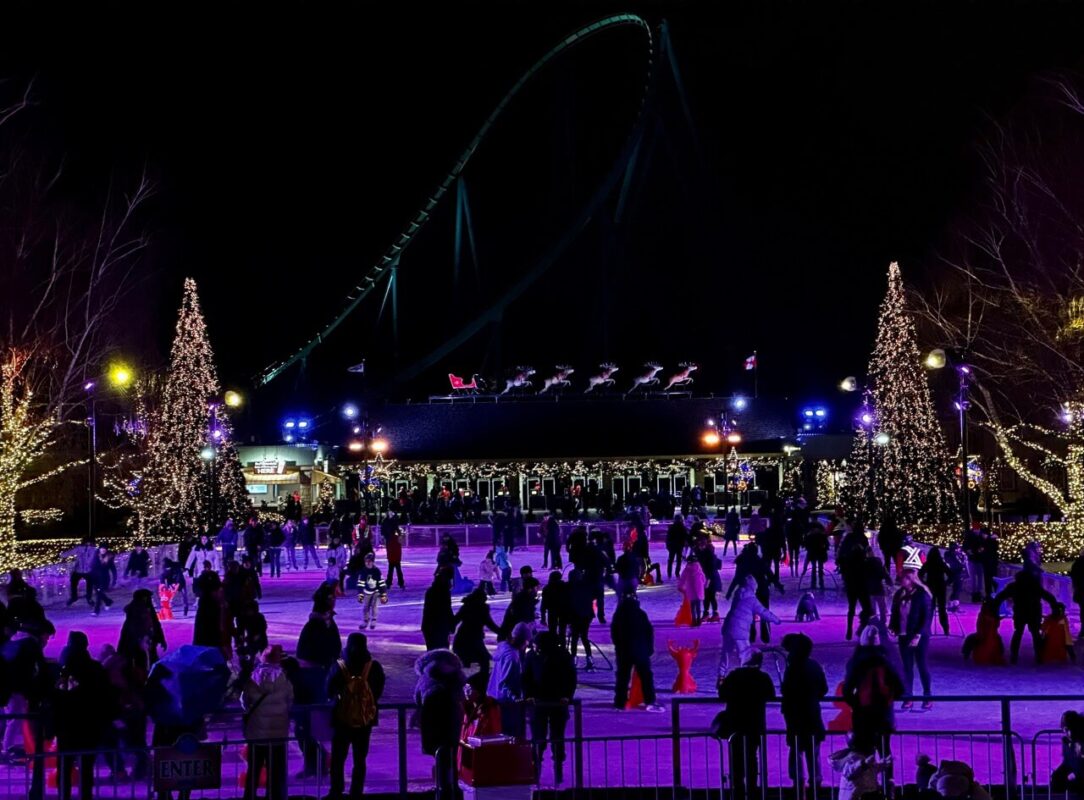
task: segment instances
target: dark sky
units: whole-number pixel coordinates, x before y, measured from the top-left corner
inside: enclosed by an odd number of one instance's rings
[[[937,257],[977,197],[975,148],[989,125],[1041,91],[1041,74],[1082,67],[1081,14],[1066,4],[908,4],[897,12],[864,4],[674,3],[516,3],[366,3],[277,11],[270,5],[122,7],[96,14],[8,10],[0,27],[0,75],[36,78],[35,129],[42,149],[66,153],[70,173],[63,190],[89,201],[112,173],[122,182],[145,164],[160,188],[145,218],[154,238],[125,346],[149,361],[165,357],[183,275],[197,277],[224,380],[237,385],[302,342],[337,311],[346,293],[424,200],[507,88],[541,53],[578,26],[619,10],[640,13],[654,25],[667,18],[694,126],[690,132],[666,80],[660,103],[663,132],[638,180],[631,215],[615,235],[596,217],[539,281],[492,327],[394,394],[418,397],[443,388],[447,371],[501,376],[514,364],[573,363],[580,379],[604,356],[620,362],[625,379],[648,358],[699,361],[698,390],[723,392],[746,389],[740,361],[755,348],[761,353],[761,390],[832,401],[838,379],[864,370],[888,261],[901,259],[908,280],[936,281]],[[452,219],[448,205],[404,257],[398,349],[376,296],[313,357],[303,377],[296,368],[253,397],[259,415],[326,406],[380,386],[459,330],[550,249],[616,158],[633,122],[645,74],[641,38],[627,30],[599,37],[539,76],[494,130],[466,174],[479,245],[479,272],[465,263],[459,284],[452,279]],[[364,357],[372,367],[364,387],[344,369]]]

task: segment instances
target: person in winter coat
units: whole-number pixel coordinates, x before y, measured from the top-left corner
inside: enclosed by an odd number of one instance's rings
[[[494,596],[496,593],[495,583],[500,581],[500,572],[494,560],[495,550],[489,550],[479,565],[479,586],[486,592],[487,596]]]
[[[167,645],[161,625],[153,605],[151,591],[144,589],[134,591],[132,600],[124,609],[125,619],[122,625],[116,650],[145,672],[149,672],[150,668],[159,658],[158,648],[166,649]]]
[[[269,577],[273,578],[282,576],[282,563],[283,547],[286,540],[286,536],[280,524],[276,522],[272,524],[267,534],[266,540],[269,569]]]
[[[800,552],[810,525],[810,516],[805,499],[800,497],[796,503],[786,527],[786,541],[790,574],[792,576],[796,576],[800,573],[798,568]]]
[[[80,798],[89,800],[93,795],[94,763],[96,756],[92,751],[103,745],[114,720],[120,715],[117,697],[102,666],[89,654],[89,642],[85,633],[72,631],[60,655],[60,672],[52,698],[53,718],[56,729],[58,760],[57,778],[59,798],[69,800],[72,794],[71,775],[76,762],[79,768]]]
[[[163,561],[163,569],[160,579],[160,585],[172,587],[175,592],[181,596],[183,605],[183,612],[186,617],[188,613],[189,601],[185,572],[182,564],[167,557]]]
[[[78,546],[62,553],[62,557],[70,557],[74,559],[70,576],[70,595],[67,605],[71,607],[78,599],[78,586],[81,580],[86,582],[86,598],[88,605],[93,605],[93,585],[91,579],[91,573],[94,563],[97,558],[97,548],[90,537],[84,537]]]
[[[925,562],[918,572],[919,579],[929,590],[932,600],[932,612],[937,614],[942,629],[945,635],[949,635],[949,623],[947,609],[947,593],[950,576],[948,568],[938,546],[932,546],[927,553]]]
[[[377,616],[377,610],[381,601],[386,601],[387,595],[387,585],[384,581],[381,572],[375,565],[375,554],[369,551],[364,558],[364,566],[358,574],[358,585],[360,590],[358,598],[363,607],[363,621],[360,629],[375,628]]]
[[[449,639],[455,626],[451,602],[451,592],[452,574],[450,570],[442,570],[437,572],[430,587],[425,591],[421,623],[421,629],[427,650],[447,649]]]
[[[841,542],[836,555],[837,570],[841,576],[847,596],[848,604],[846,638],[849,642],[853,637],[853,626],[856,610],[860,607],[859,621],[861,629],[873,615],[869,597],[865,590],[864,564],[869,551],[868,541],[860,523],[855,521]]]
[[[686,564],[684,569],[680,574],[677,587],[684,599],[689,602],[692,615],[692,623],[694,627],[701,624],[702,605],[707,581],[699,561],[690,559]]]
[[[695,551],[695,559],[700,565],[705,578],[704,599],[701,622],[705,621],[716,622],[720,620],[718,605],[718,595],[722,591],[721,560],[717,557],[713,544],[708,536],[702,535],[696,538]]]
[[[203,561],[211,561],[213,568],[218,572],[219,556],[208,536],[203,534],[189,553],[184,565],[184,569],[190,577],[195,577],[202,569]]]
[[[395,576],[399,590],[405,590],[405,585],[402,564],[402,544],[397,521],[394,528],[390,528],[383,534],[385,541],[385,553],[388,563],[388,578],[389,586]]]
[[[824,566],[828,559],[830,545],[828,536],[823,525],[818,521],[811,523],[803,543],[806,553],[806,560],[802,570],[803,576],[807,567],[812,567],[810,588],[815,589],[819,587],[822,591],[825,587],[824,574]]]
[[[5,703],[4,712],[8,715],[37,714],[48,700],[51,686],[49,667],[44,656],[44,649],[56,631],[51,623],[43,618],[39,620],[31,619],[21,620],[17,632],[0,649],[0,656],[3,662]],[[24,737],[25,726],[9,720],[4,728],[3,753],[32,752],[33,742],[26,741]],[[35,783],[39,786],[40,776],[35,775]],[[32,720],[31,725],[39,724]]]
[[[479,672],[488,678],[490,671],[491,657],[485,643],[485,632],[487,628],[495,634],[499,634],[500,629],[492,619],[485,590],[480,587],[470,593],[464,600],[459,610],[455,613],[453,622],[458,625],[451,648],[466,668],[478,663],[480,668]]]
[[[254,670],[243,686],[240,699],[244,714],[244,736],[248,740],[247,775],[244,797],[248,800],[256,797],[261,771],[267,769],[267,797],[271,800],[284,800],[287,793],[287,755],[286,748],[290,730],[291,709],[294,699],[293,687],[283,669],[284,650],[280,644],[271,646],[257,657]]]
[[[209,561],[206,561],[202,572],[192,585],[198,601],[193,630],[193,645],[212,647],[222,650],[225,660],[229,660],[231,654],[229,621],[221,579]]]
[[[506,549],[503,545],[499,545],[494,548],[494,553],[493,560],[500,574],[500,592],[510,591],[511,586],[512,566]]]
[[[738,553],[738,541],[741,530],[741,517],[736,507],[732,507],[726,514],[724,522],[724,542],[723,557],[727,556],[731,543],[736,557]]]
[[[675,573],[675,562],[676,564],[676,574],[681,574],[682,555],[690,541],[684,518],[677,513],[667,530],[665,545],[668,554],[667,563],[667,577],[671,578]]]
[[[124,573],[124,578],[133,577],[140,579],[145,579],[149,576],[150,566],[149,554],[140,543],[136,543],[128,558]]]
[[[561,571],[552,571],[546,584],[541,593],[540,616],[540,622],[547,627],[550,632],[558,636],[562,641],[566,641],[571,614],[571,606],[570,585],[563,580]]]
[[[540,533],[543,543],[543,561],[542,568],[563,569],[561,553],[562,544],[560,526],[555,516],[548,512],[542,519]]]
[[[948,610],[955,610],[959,608],[960,602],[959,597],[962,591],[964,579],[967,574],[967,560],[959,543],[954,542],[943,552],[948,575],[948,586],[950,590],[948,605]]]
[[[382,665],[372,657],[364,633],[350,633],[343,655],[332,668],[327,684],[327,696],[333,701],[330,788],[329,797],[338,800],[343,797],[345,787],[344,770],[348,749],[353,751],[351,782],[349,800],[359,800],[363,797],[367,760],[373,727],[378,724],[378,705],[385,688],[386,676]]]
[[[316,569],[322,569],[321,563],[316,548],[317,535],[315,525],[308,516],[304,516],[301,520],[298,526],[297,533],[303,552],[303,569],[308,569],[309,558],[311,557],[315,564]]]
[[[748,575],[734,593],[731,606],[723,622],[722,629],[723,644],[718,671],[718,681],[722,681],[728,670],[730,653],[736,654],[739,666],[747,662],[753,650],[748,633],[759,616],[763,622],[781,623],[780,619],[759,601],[757,594],[757,581],[752,575]]]
[[[1051,606],[1051,614],[1043,621],[1042,630],[1041,663],[1063,663],[1068,662],[1075,663],[1075,651],[1064,604],[1056,603]]]
[[[216,536],[216,541],[222,552],[222,566],[224,567],[226,563],[233,560],[235,555],[238,543],[238,535],[233,518],[227,520]]]
[[[896,556],[904,545],[904,533],[899,527],[893,515],[886,512],[877,536],[877,543],[881,552],[886,572],[891,576],[891,570],[896,561]],[[897,568],[896,578],[897,582],[902,578],[901,574]]]
[[[503,734],[522,739],[525,735],[525,713],[522,675],[524,654],[531,641],[531,627],[524,622],[515,625],[507,639],[499,645],[495,654],[487,689],[487,694],[499,703],[501,714],[501,726]]]
[[[651,658],[654,653],[654,630],[649,618],[634,595],[621,598],[613,615],[611,625],[611,640],[614,646],[616,665],[616,678],[614,708],[625,709],[633,668],[640,677],[646,710],[652,712],[663,712],[663,708],[657,704]]]
[[[544,751],[548,740],[552,746],[554,783],[559,786],[563,783],[563,766],[565,759],[565,733],[569,717],[569,708],[576,692],[577,678],[574,662],[560,638],[551,632],[545,630],[536,637],[534,649],[525,655],[523,667],[523,691],[531,712],[531,736],[534,752],[536,771],[540,775]]]
[[[112,607],[113,601],[106,593],[110,586],[111,578],[112,557],[104,547],[98,553],[91,568],[90,577],[90,582],[93,588],[94,605],[92,615],[99,616],[103,606],[107,609]]]
[[[420,729],[422,752],[435,758],[436,800],[455,800],[457,793],[457,776],[456,767],[459,744],[464,718],[464,687],[467,682],[459,660],[450,650],[438,649],[423,654],[415,663],[415,672],[418,678],[415,688],[415,702],[418,708],[417,723]]]
[[[865,797],[883,794],[882,775],[886,772],[891,772],[891,756],[887,755],[882,758],[865,742],[859,743],[854,741],[853,737],[847,748],[833,753],[829,756],[829,762],[833,770],[840,773],[840,782],[837,800],[861,800]]]
[[[784,593],[784,588],[777,575],[773,572],[767,559],[757,553],[756,548],[750,544],[745,547],[735,563],[735,574],[727,593],[728,600],[737,588],[744,584],[746,577],[753,577],[756,583],[756,597],[766,609],[770,607],[770,590],[773,585],[779,590],[780,594]],[[761,614],[760,623],[760,636],[763,643],[770,642],[770,619]],[[750,642],[755,639],[755,627],[751,626],[749,632]]]
[[[803,783],[803,760],[811,791],[815,791],[819,782],[820,744],[825,739],[825,728],[822,717],[820,701],[829,693],[824,671],[820,664],[811,658],[813,641],[803,633],[791,633],[783,636],[782,645],[787,654],[787,665],[781,682],[782,712],[785,722],[789,752],[788,761],[788,773],[800,796]]]
[[[841,694],[845,702],[851,707],[853,732],[852,743],[863,752],[878,752],[886,756],[889,751],[889,737],[894,731],[894,701],[904,694],[904,683],[889,660],[876,626],[867,626],[859,638],[859,644],[847,664]]]
[[[887,623],[889,615],[886,599],[886,586],[891,586],[891,580],[882,560],[877,557],[872,551],[868,551],[863,566],[864,591],[870,602],[871,611],[875,610],[882,624]],[[864,623],[860,623],[859,634],[864,627]]]
[[[592,672],[594,667],[589,638],[589,628],[595,618],[594,603],[594,588],[581,569],[576,569],[569,574],[569,621],[571,644],[571,654],[574,660],[577,655],[578,645],[582,643],[585,657],[585,671]]]
[[[341,652],[342,646],[341,634],[335,621],[335,613],[327,600],[315,600],[309,619],[303,627],[297,642],[296,655],[302,667],[311,666],[319,667],[326,674]]]
[[[1036,662],[1040,663],[1041,643],[1042,604],[1044,600],[1052,607],[1057,601],[1055,597],[1041,585],[1040,580],[1032,572],[1021,570],[1015,577],[994,599],[998,605],[1008,599],[1013,599],[1013,617],[1014,631],[1010,645],[1010,660],[1013,665],[1017,663],[1023,635],[1025,628],[1030,632],[1036,655]]]
[[[771,680],[761,669],[763,655],[757,651],[751,651],[746,661],[738,668],[728,673],[718,686],[718,697],[727,705],[723,714],[725,730],[717,732],[729,738],[731,778],[734,800],[751,800],[759,796],[758,783],[759,761],[758,754],[763,737],[767,730],[766,719],[766,704],[775,698],[775,688]]]
[[[914,570],[907,569],[902,575],[900,588],[893,599],[889,630],[897,636],[904,669],[905,690],[909,695],[913,689],[914,672],[917,667],[923,690],[924,697],[928,698],[931,693],[929,670],[927,664],[927,656],[932,618],[932,599],[928,588],[919,580]],[[927,698],[922,705],[924,710],[932,709],[932,704]],[[903,710],[912,708],[912,700],[904,701]]]
[[[970,659],[977,665],[1004,665],[1004,644],[999,632],[1000,619],[999,605],[990,600],[983,604],[976,619],[976,631],[965,638],[962,652],[965,660]]]

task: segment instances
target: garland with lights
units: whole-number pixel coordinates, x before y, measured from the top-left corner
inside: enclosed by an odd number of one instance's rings
[[[863,432],[855,441],[851,457],[854,466],[848,473],[848,480],[856,486],[850,496],[852,509],[863,514],[870,521],[889,514],[901,525],[947,522],[957,517],[957,505],[951,460],[947,452],[943,433],[933,407],[927,377],[921,365],[914,322],[908,311],[899,265],[893,261],[888,270],[888,290],[881,305],[876,339],[868,370],[876,432]],[[869,436],[874,436],[874,444],[870,447]]]

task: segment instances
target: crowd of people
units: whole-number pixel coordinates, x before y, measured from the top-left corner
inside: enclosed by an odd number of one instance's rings
[[[889,748],[896,708],[912,710],[916,672],[924,710],[931,707],[932,683],[927,654],[935,629],[946,635],[969,575],[974,599],[982,604],[975,633],[965,638],[964,655],[976,663],[1003,663],[1005,651],[998,629],[1003,604],[1012,601],[1013,632],[1007,655],[1016,664],[1024,633],[1031,634],[1037,661],[1068,661],[1074,654],[1065,608],[1043,587],[1041,553],[1031,546],[1015,579],[996,585],[997,537],[978,525],[959,545],[920,548],[888,518],[872,538],[863,522],[839,510],[821,520],[798,498],[790,503],[771,501],[743,520],[733,508],[711,521],[675,504],[662,542],[651,542],[648,507],[629,508],[617,542],[609,530],[545,514],[541,521],[543,582],[522,556],[522,519],[513,505],[492,518],[493,544],[474,571],[464,566],[459,545],[447,534],[440,540],[418,621],[426,652],[415,662],[417,719],[424,753],[433,756],[439,796],[453,797],[461,763],[460,743],[471,736],[499,733],[527,744],[537,772],[548,751],[556,784],[564,782],[566,729],[576,697],[578,668],[592,673],[600,650],[591,637],[593,624],[608,625],[614,658],[613,709],[661,712],[654,679],[655,627],[639,600],[643,588],[671,583],[680,625],[719,625],[722,644],[716,687],[724,708],[712,730],[731,744],[731,777],[738,799],[756,795],[767,704],[778,699],[775,684],[762,668],[763,650],[783,618],[772,607],[773,593],[784,594],[783,578],[795,579],[808,607],[830,576],[847,600],[844,640],[858,640],[839,691],[852,716],[848,748],[827,758],[852,797],[894,776]],[[331,799],[363,794],[368,752],[387,678],[366,637],[393,589],[405,590],[400,526],[413,512],[393,508],[376,523],[365,514],[334,515],[321,546],[315,521],[297,508],[282,521],[227,520],[218,532],[200,531],[159,564],[139,545],[128,554],[120,577],[113,552],[88,539],[66,554],[71,563],[69,607],[84,600],[91,614],[107,613],[121,577],[135,587],[116,640],[91,655],[87,634],[72,629],[57,663],[45,659],[45,647],[56,632],[31,586],[13,570],[0,609],[0,698],[8,715],[0,757],[13,762],[41,751],[43,740],[55,737],[60,751],[105,750],[104,761],[116,780],[147,778],[147,745],[171,744],[180,734],[198,734],[201,727],[156,717],[154,695],[163,691],[164,617],[179,600],[184,616],[195,605],[191,642],[237,666],[221,699],[240,703],[248,759],[246,797],[254,797],[263,771],[270,798],[283,798],[290,726],[303,767],[298,779],[328,774]],[[787,659],[778,692],[787,733],[789,775],[797,788],[819,784],[820,746],[826,735],[820,707],[830,690],[810,636],[789,631],[780,642]],[[261,607],[266,582],[310,567],[323,576],[315,582],[310,613],[292,650],[270,640]],[[336,602],[353,592],[363,608],[360,629],[343,638],[336,620]],[[79,755],[80,797],[91,797],[94,755]],[[316,707],[330,707],[330,743],[317,737]],[[1084,599],[1084,560],[1072,570],[1077,603]],[[489,601],[501,593],[510,599],[498,621]],[[41,760],[36,758],[32,796],[42,796]],[[61,797],[71,796],[71,770],[61,769]],[[733,578],[723,591],[724,559],[733,557]],[[346,786],[346,760],[352,754],[350,785]]]

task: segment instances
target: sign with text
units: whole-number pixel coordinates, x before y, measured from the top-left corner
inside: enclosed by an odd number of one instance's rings
[[[221,785],[221,746],[182,740],[175,747],[156,749],[154,753],[154,786],[157,791],[164,792],[175,790],[204,789],[218,789]]]
[[[263,459],[253,462],[253,473],[261,475],[270,475],[283,474],[285,467],[285,461],[281,459]]]

